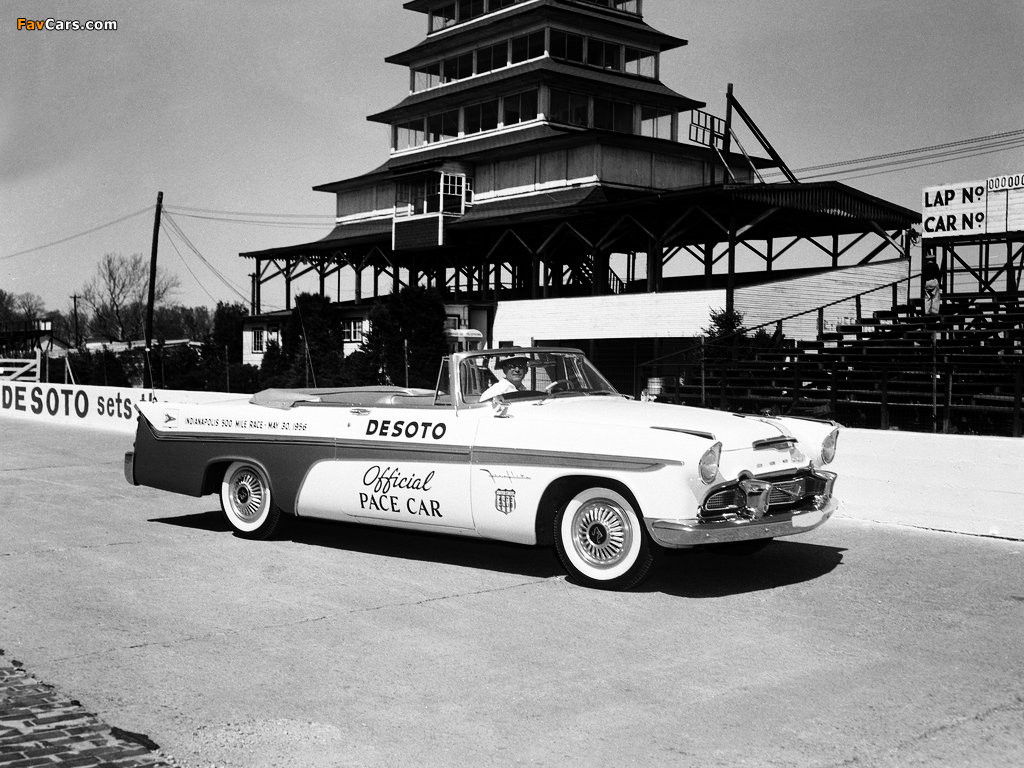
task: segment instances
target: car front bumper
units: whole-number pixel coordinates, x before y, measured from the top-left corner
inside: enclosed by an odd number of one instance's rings
[[[755,489],[761,508],[748,510],[749,514],[738,514],[708,519],[647,519],[647,528],[655,542],[666,548],[685,548],[708,544],[726,543],[787,536],[807,532],[818,527],[828,520],[840,504],[831,492],[836,475],[819,471],[817,475],[827,480],[827,493],[815,497],[800,508],[773,514],[765,501],[770,491],[770,483],[757,482]]]

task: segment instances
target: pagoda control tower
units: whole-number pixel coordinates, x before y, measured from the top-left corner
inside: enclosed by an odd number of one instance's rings
[[[660,80],[662,55],[682,49],[688,41],[654,29],[643,20],[643,0],[408,0],[403,7],[421,16],[427,36],[416,45],[384,59],[408,70],[409,91],[402,100],[367,118],[391,127],[385,162],[366,174],[313,187],[336,197],[336,227],[322,240],[240,255],[254,260],[253,312],[259,314],[263,285],[283,276],[286,308],[290,306],[292,280],[315,271],[323,294],[327,278],[342,269],[354,270],[354,305],[368,296],[410,285],[437,286],[449,301],[491,306],[517,300],[650,294],[694,288],[665,278],[665,266],[678,255],[699,262],[698,289],[722,285],[731,303],[737,277],[736,250],[754,247],[768,273],[793,243],[772,246],[777,238],[822,239],[812,250],[832,257],[822,268],[834,268],[853,253],[839,238],[881,238],[881,243],[855,264],[871,260],[889,248],[906,257],[907,232],[920,215],[832,181],[800,185],[729,91],[724,119],[702,111],[706,104],[669,88]],[[731,122],[742,117],[760,143],[755,157],[735,142]],[[764,183],[762,170],[783,169],[787,182]]]

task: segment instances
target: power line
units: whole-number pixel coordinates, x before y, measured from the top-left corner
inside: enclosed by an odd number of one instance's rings
[[[973,145],[982,142],[991,142],[1015,137],[1019,140],[1024,141],[1024,128],[983,137],[978,137],[924,147],[915,149],[905,150],[867,157],[863,158],[807,167],[799,169],[803,172],[815,171],[855,164],[870,162],[943,149]]]
[[[188,212],[210,214],[222,214],[228,216],[259,217],[274,218],[294,218],[317,219],[333,220],[335,216],[319,214],[297,214],[265,213],[234,211],[227,211],[215,209],[200,208],[184,206],[173,206],[174,213]]]
[[[961,157],[941,157],[938,159],[930,159],[926,157],[919,158],[918,161],[910,162],[903,164],[903,169],[910,169],[940,164],[954,160],[963,159],[967,157],[977,157],[1004,151],[1013,147],[998,147],[970,153],[972,154]],[[849,172],[857,175],[844,175],[845,179],[849,180],[869,177],[888,173],[896,169],[887,169],[875,171],[871,173],[860,173],[860,171],[872,170],[871,166],[863,168],[857,169],[853,169]],[[819,177],[812,176],[805,180],[812,180]],[[1023,143],[1016,146],[1024,146]]]
[[[185,260],[180,251],[177,245],[171,237],[169,232],[165,232],[166,238],[172,247],[176,252],[182,264],[194,279],[196,283],[212,302],[216,302],[216,300],[206,288]]]
[[[1024,146],[1024,140],[1016,140],[997,143],[985,146],[980,146],[966,151],[962,149],[936,152],[931,154],[920,154],[915,157],[907,157],[895,162],[863,165],[838,173],[843,176],[868,170],[881,169],[880,174],[898,168],[910,168],[941,163],[999,152]],[[820,174],[806,178],[812,179],[819,178],[829,174]]]
[[[325,223],[307,222],[285,222],[263,221],[223,216],[205,215],[182,213],[175,211],[177,215],[183,217],[249,225],[250,226],[258,226],[280,228],[324,229]],[[333,222],[333,216],[328,218]]]
[[[918,167],[993,153],[1024,146],[1024,128],[1013,131],[889,153],[856,159],[799,168],[795,172],[800,173],[847,168],[831,174],[818,173],[804,178],[806,180],[860,173],[867,170],[882,169],[873,175],[890,172],[902,167]],[[781,175],[781,171],[770,171],[765,175]]]
[[[72,240],[98,231],[122,222],[146,212],[153,210],[154,206],[152,205],[115,220],[53,242],[4,256],[0,257],[0,261],[3,261],[68,242]]]
[[[165,211],[164,220],[170,229],[202,262],[228,289],[244,301],[248,300],[247,296],[235,286],[218,270],[206,259],[195,245],[190,240],[172,216]]]

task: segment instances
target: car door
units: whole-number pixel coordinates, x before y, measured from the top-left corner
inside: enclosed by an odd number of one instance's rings
[[[311,469],[302,492],[299,513],[303,515],[415,528],[427,527],[468,531],[474,528],[469,492],[469,461],[474,419],[458,418],[454,407],[369,406],[348,408],[345,426],[336,443],[336,459],[322,462]]]

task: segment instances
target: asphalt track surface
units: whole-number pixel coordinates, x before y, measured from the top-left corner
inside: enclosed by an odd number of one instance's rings
[[[132,441],[121,435],[0,420],[0,649],[0,768],[46,765],[306,766],[871,766],[1024,766],[1024,543],[873,524],[838,517],[811,534],[775,543],[755,557],[738,559],[702,552],[670,553],[641,590],[609,594],[580,588],[565,578],[552,550],[326,523],[300,522],[270,543],[234,538],[220,518],[216,498],[193,499],[126,485],[121,457]],[[59,731],[70,716],[79,757],[20,758],[40,730]],[[37,708],[38,723],[31,724],[25,701]]]

